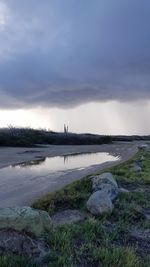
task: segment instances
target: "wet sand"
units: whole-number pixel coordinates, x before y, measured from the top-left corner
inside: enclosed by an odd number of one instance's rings
[[[21,183],[21,179],[18,177],[11,179],[11,174],[9,175],[9,179],[6,177],[0,177],[0,207],[3,207],[19,205],[28,205],[38,198],[42,196],[47,193],[52,192],[59,189],[68,184],[85,176],[106,168],[116,165],[131,158],[137,151],[139,142],[133,143],[118,143],[106,145],[76,146],[51,146],[31,148],[0,148],[0,168],[25,162],[27,162],[48,157],[61,156],[72,154],[86,153],[91,152],[106,152],[116,157],[119,157],[119,160],[104,163],[91,166],[81,169],[75,169],[58,173],[57,172],[50,176],[50,180],[40,172],[40,176],[34,177],[34,183],[25,179]]]

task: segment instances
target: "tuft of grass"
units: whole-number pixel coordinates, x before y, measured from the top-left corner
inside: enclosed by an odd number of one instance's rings
[[[0,267],[37,267],[37,265],[33,262],[28,259],[24,258],[26,257],[17,256],[13,255],[14,256],[8,255],[3,255],[5,256],[0,256]]]
[[[98,266],[113,267],[142,267],[142,265],[138,258],[137,257],[134,250],[133,249],[128,247],[126,248],[116,248],[118,247],[107,248],[103,247],[105,248],[96,248],[93,252],[93,256],[96,261],[101,265]]]
[[[90,195],[92,187],[92,184],[91,179],[87,176],[81,180],[73,182],[72,184],[66,186],[62,189],[53,193],[48,194],[34,202],[31,206],[38,209],[42,209],[47,211],[51,214],[58,210],[62,210],[65,208],[79,208],[77,207],[83,208],[85,204],[85,202]]]

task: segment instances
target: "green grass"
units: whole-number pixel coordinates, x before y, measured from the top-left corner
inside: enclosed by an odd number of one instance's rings
[[[78,208],[82,209],[85,207],[85,203],[90,195],[92,190],[91,176],[87,176],[80,180],[76,181],[71,184],[66,186],[62,189],[53,193],[48,194],[41,198],[35,201],[32,205],[32,207],[45,210],[51,214],[59,210],[63,210],[65,208]],[[130,160],[117,166],[105,170],[106,171],[112,172],[120,186],[132,187],[136,187],[146,185],[150,185],[150,153],[147,153],[145,159],[142,164],[143,164],[142,168],[143,170],[140,175],[135,174],[132,169],[132,164],[141,157],[141,152],[140,152]],[[101,171],[95,174],[99,174],[105,171]]]
[[[146,267],[146,265],[143,265],[139,258],[137,257],[133,248],[129,247],[123,247],[119,248],[118,246],[111,245],[111,243],[114,238],[113,234],[109,235],[104,227],[102,222],[95,219],[90,219],[80,225],[63,226],[56,229],[49,237],[49,243],[54,252],[45,260],[50,264],[47,266],[54,266],[59,267],[63,266],[68,267],[72,267],[80,265],[83,266],[105,266],[105,267],[109,266],[120,267],[124,266],[129,267],[135,267],[137,266],[142,267],[142,266]]]
[[[51,214],[58,210],[62,210],[65,208],[78,208],[80,205],[80,209],[85,207],[85,201],[87,200],[91,193],[92,183],[90,177],[86,177],[81,180],[74,182],[70,185],[66,186],[62,189],[56,192],[49,194],[46,195],[40,199],[39,199],[33,203],[32,207],[45,210],[49,212]]]
[[[94,250],[93,255],[94,253],[94,257],[102,266],[109,267],[132,267],[136,266],[138,267],[142,266],[138,259],[137,258],[133,249],[131,248],[118,248],[112,247],[111,249],[105,248],[99,248]]]
[[[81,223],[69,225],[60,226],[52,230],[47,237],[47,241],[51,249],[51,253],[45,259],[45,261],[49,267],[134,267],[150,267],[150,260],[146,256],[145,251],[141,254],[138,250],[137,244],[129,242],[129,232],[132,227],[141,227],[144,229],[150,229],[150,222],[146,220],[142,212],[142,209],[150,209],[150,191],[149,187],[150,183],[150,152],[144,153],[145,159],[142,164],[142,172],[140,175],[133,172],[132,167],[133,163],[140,159],[142,152],[139,152],[133,159],[105,171],[111,171],[120,185],[132,191],[128,193],[120,193],[114,204],[114,209],[112,213],[97,217],[92,216]],[[54,193],[45,196],[33,203],[33,207],[45,210],[52,214],[58,211],[70,208],[75,209],[86,210],[86,202],[90,195],[92,190],[91,176],[87,176],[82,179],[75,182]],[[21,259],[14,258],[15,265],[13,265],[13,259],[9,260],[9,265],[5,264],[5,261],[7,262],[7,256],[3,264],[0,261],[1,266],[20,267],[29,267],[28,262],[24,262],[19,266]],[[139,192],[134,189],[140,189],[142,187],[143,191]]]
[[[36,267],[36,265],[31,261],[23,257],[17,256],[12,256],[6,255],[8,256],[1,256],[0,259],[0,267]]]
[[[149,188],[150,182],[150,152],[138,152],[133,159],[105,171],[112,172],[120,186],[121,186],[133,191],[128,193],[120,193],[114,204],[115,208],[111,214],[104,215],[100,217],[87,219],[83,223],[59,227],[54,230],[49,236],[48,240],[53,252],[47,259],[49,266],[64,267],[84,266],[97,267],[146,267],[150,266],[150,260],[145,258],[147,257],[139,254],[136,250],[136,245],[132,246],[127,242],[129,230],[134,226],[150,229],[149,221],[146,220],[143,215],[142,210],[146,208],[150,209],[150,192]],[[67,186],[60,190],[52,194],[48,194],[34,203],[32,207],[43,209],[52,214],[57,211],[69,208],[85,209],[85,204],[91,193],[92,189],[91,177],[88,176]],[[133,163],[139,160],[144,153],[145,160],[142,163],[142,174],[137,174],[133,172]],[[143,188],[143,192],[134,191],[135,189]],[[99,174],[103,171],[96,173]]]

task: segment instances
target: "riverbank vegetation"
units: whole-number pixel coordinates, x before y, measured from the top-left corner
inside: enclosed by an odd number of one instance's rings
[[[103,266],[108,267],[146,267],[150,266],[150,221],[145,214],[146,212],[150,213],[150,152],[139,152],[132,160],[114,167],[109,170],[115,177],[120,187],[123,187],[129,191],[120,193],[114,204],[114,209],[112,213],[97,217],[90,216],[87,220],[79,224],[67,225],[56,228],[49,238],[49,243],[53,251],[49,259],[47,258],[49,265],[47,266],[62,266],[66,267],[75,266],[82,266],[99,267]],[[91,192],[91,177],[88,176],[67,186],[61,190],[52,194],[49,194],[33,203],[33,207],[43,209],[49,212],[51,215],[57,211],[63,210],[67,208],[74,209],[86,210],[86,202]],[[140,160],[141,156],[145,158],[142,162],[142,173],[135,173],[132,167],[134,163]],[[137,236],[133,234],[136,229],[137,233]]]

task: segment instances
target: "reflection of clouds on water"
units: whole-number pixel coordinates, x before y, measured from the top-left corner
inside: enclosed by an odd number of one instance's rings
[[[67,162],[68,164],[68,155],[65,155],[64,158],[64,166]]]
[[[47,159],[45,158],[41,158],[39,159],[30,161],[21,163],[16,165],[12,165],[13,168],[20,167],[20,168],[23,167],[29,167],[43,164],[43,162]]]
[[[87,153],[78,153],[68,154],[63,156],[59,156],[43,158],[39,158],[34,160],[11,166],[11,168],[20,169],[28,169],[28,170],[36,173],[37,172],[45,173],[48,172],[53,173],[57,173],[60,171],[65,171],[75,169],[79,169],[86,168],[90,166],[96,165],[110,161],[115,161],[120,159],[119,153],[113,153],[111,154],[102,152],[92,153],[94,152],[89,152]]]
[[[72,181],[81,177],[91,172],[97,168],[98,169],[101,163],[109,162],[113,162],[118,159],[107,153],[88,153],[82,154],[76,153],[78,154],[69,154],[69,155],[44,158],[33,160],[29,162],[7,167],[0,169],[0,206],[9,206],[26,204],[31,199],[33,200],[35,196],[40,196],[40,195],[57,189]]]

